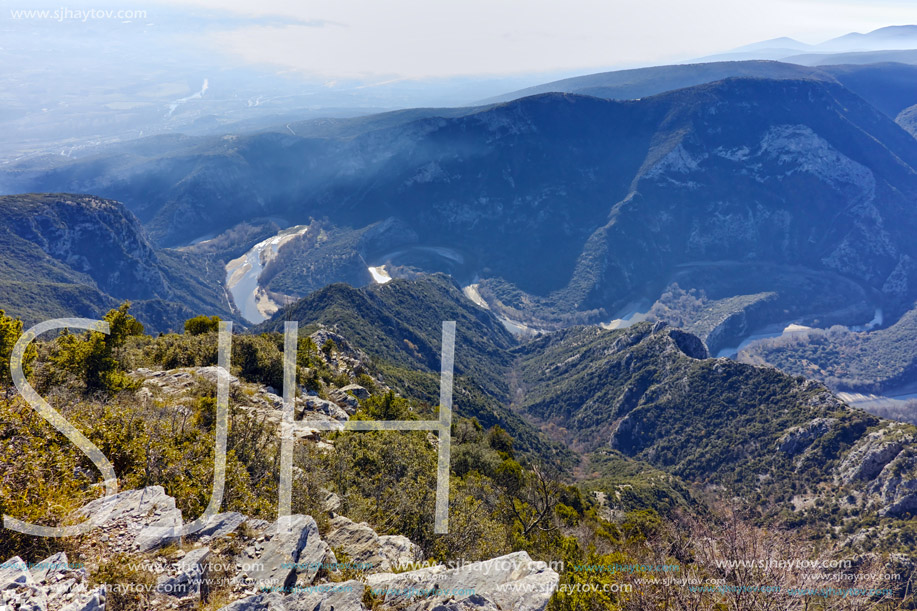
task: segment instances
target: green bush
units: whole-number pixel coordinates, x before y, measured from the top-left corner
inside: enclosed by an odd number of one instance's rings
[[[18,318],[14,319],[5,315],[4,311],[0,308],[0,387],[12,385],[12,380],[10,367],[11,363],[11,354],[16,343],[22,334],[22,322]],[[37,355],[35,345],[31,343],[24,354],[23,363],[23,372],[27,377],[31,372],[31,366]]]
[[[127,374],[119,358],[121,349],[130,337],[142,335],[144,326],[129,314],[130,303],[126,302],[116,310],[111,310],[103,317],[109,324],[109,334],[91,331],[77,336],[66,332],[58,338],[50,359],[58,379],[52,381],[60,381],[59,374],[65,374],[65,378],[75,381],[86,393],[103,392],[111,394],[136,387],[136,383]]]
[[[219,316],[210,316],[200,315],[187,320],[184,324],[185,333],[191,335],[200,335],[217,332],[219,329],[219,324],[221,320]]]
[[[233,338],[232,356],[233,366],[238,369],[240,376],[247,381],[268,385],[278,390],[283,387],[283,356],[276,343],[266,336],[239,335]]]

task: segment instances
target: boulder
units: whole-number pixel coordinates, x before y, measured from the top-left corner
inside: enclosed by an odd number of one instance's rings
[[[335,549],[339,549],[346,554],[355,568],[371,572],[389,571],[422,560],[422,554],[419,548],[405,537],[388,535],[379,536],[367,523],[356,523],[343,516],[335,516],[331,521],[331,530],[326,537],[327,543]]]
[[[236,601],[220,609],[220,611],[365,611],[366,607],[362,603],[364,588],[363,584],[357,581],[349,581],[341,583],[333,583],[311,586],[289,588],[291,593],[267,592],[258,594]]]
[[[353,415],[359,407],[359,402],[357,398],[339,388],[328,393],[329,399],[343,409],[348,414]]]
[[[59,552],[46,559],[30,567],[31,577],[36,584],[40,584],[44,582],[51,583],[57,580],[59,576],[64,575],[72,570],[65,552]],[[84,574],[85,570],[79,568]]]
[[[235,512],[229,512],[213,515],[202,528],[189,535],[189,539],[200,539],[207,537],[214,539],[223,537],[237,530],[247,519],[245,515]]]
[[[559,575],[543,562],[532,561],[526,552],[517,552],[508,555],[451,569],[440,565],[403,573],[381,573],[367,576],[366,581],[374,595],[381,597],[386,605],[394,607],[408,607],[413,611],[430,611],[440,605],[452,602],[460,602],[475,596],[480,596],[493,603],[500,609],[512,609],[516,611],[543,611],[559,583]]]
[[[265,588],[288,589],[298,583],[307,585],[313,582],[316,575],[326,561],[334,562],[330,547],[320,538],[316,522],[311,516],[293,515],[289,517],[289,528],[284,529],[280,528],[280,519],[268,529],[265,537],[266,541],[259,551],[257,544],[249,553],[249,557],[242,560],[243,564],[256,565],[248,574],[249,579],[256,587]]]
[[[161,486],[152,486],[147,488],[122,492],[109,497],[97,499],[83,507],[78,513],[85,518],[90,518],[108,509],[108,514],[100,525],[105,528],[108,545],[114,552],[150,551],[170,544],[179,540],[183,523],[181,512],[175,505],[175,499],[165,493]]]
[[[30,585],[34,583],[26,564],[20,557],[16,556],[8,560],[0,565],[0,591]]]
[[[323,488],[319,491],[322,495],[322,507],[325,511],[330,513],[335,512],[340,508],[342,501],[338,495],[326,489]]]
[[[158,579],[156,591],[177,598],[184,598],[190,596],[206,596],[207,560],[210,554],[210,548],[204,547],[193,550],[182,557],[176,564],[178,574],[171,577],[164,576]]]
[[[306,420],[313,419],[325,420],[330,419],[342,421],[346,421],[353,412],[349,412],[342,408],[335,402],[326,400],[313,396],[306,396],[299,400],[299,406],[301,410],[301,418]]]

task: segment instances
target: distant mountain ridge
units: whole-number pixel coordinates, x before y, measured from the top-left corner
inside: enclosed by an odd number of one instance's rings
[[[696,61],[731,61],[771,59],[810,65],[816,65],[822,62],[836,64],[844,63],[842,57],[863,53],[886,52],[917,49],[917,25],[897,25],[884,27],[865,33],[853,32],[816,44],[808,44],[785,37],[754,43],[723,52],[701,58]]]
[[[614,99],[636,99],[676,90],[710,83],[729,78],[762,78],[778,80],[792,80],[807,79],[843,85],[892,118],[906,108],[917,103],[917,66],[894,63],[879,57],[869,62],[849,62],[870,64],[865,66],[843,65],[803,66],[787,62],[751,60],[747,61],[728,61],[664,66],[599,73],[552,82],[484,100],[481,104],[505,102],[540,93],[560,92]]]
[[[361,228],[389,219],[399,221],[410,241],[401,245],[396,236],[362,253],[370,266],[404,259],[399,250],[452,259],[451,273],[464,284],[479,279],[481,293],[497,310],[535,326],[602,321],[634,299],[658,295],[681,264],[725,260],[800,266],[848,276],[891,311],[917,296],[914,196],[917,191],[917,140],[874,107],[837,83],[813,80],[729,79],[633,101],[614,101],[583,96],[548,94],[443,117],[425,114],[404,122],[387,115],[379,128],[366,119],[348,136],[317,138],[268,133],[229,138],[173,156],[161,154],[107,174],[104,170],[116,157],[91,158],[28,176],[25,185],[82,186],[128,203],[162,243],[183,243],[207,231],[217,233],[251,217],[282,216],[292,224],[325,217],[330,225]],[[22,169],[12,169],[5,178],[25,177]],[[430,270],[429,264],[415,261],[409,265]]]

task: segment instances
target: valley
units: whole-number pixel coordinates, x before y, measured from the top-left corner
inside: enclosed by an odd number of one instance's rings
[[[398,96],[432,91],[429,79],[328,80],[302,91],[268,77],[233,90],[239,70],[188,76],[181,87],[159,73],[133,102],[118,101],[107,120],[52,139],[43,132],[88,102],[54,106],[0,168],[0,360],[8,364],[29,326],[57,317],[104,320],[104,330],[45,333],[18,352],[24,364],[0,370],[0,607],[44,611],[500,611],[814,611],[917,609],[917,61],[917,26],[896,26],[810,44],[783,37],[685,63],[598,72],[538,84],[496,76],[469,88],[461,106],[398,107]],[[76,524],[107,503],[117,510],[89,534],[48,539],[11,526]],[[82,569],[41,572],[21,567],[44,560],[84,562]],[[0,122],[24,132],[34,113],[15,106]],[[304,42],[351,26],[310,21]],[[848,578],[867,593],[825,594]],[[374,101],[373,105],[321,106],[331,99]],[[48,403],[40,409],[18,374]],[[678,567],[678,579],[667,579],[657,567]],[[446,77],[435,86],[447,89],[465,77]],[[844,572],[803,572],[801,563]]]

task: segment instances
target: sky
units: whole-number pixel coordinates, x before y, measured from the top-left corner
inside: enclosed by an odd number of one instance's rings
[[[864,32],[887,25],[917,23],[917,3],[911,1],[743,0],[461,0],[152,0],[144,4],[152,12],[164,5],[187,11],[207,10],[228,17],[221,28],[206,32],[198,42],[243,62],[274,65],[282,69],[328,79],[402,78],[542,72],[637,66],[687,60],[769,38],[788,36],[813,44],[853,31]]]

